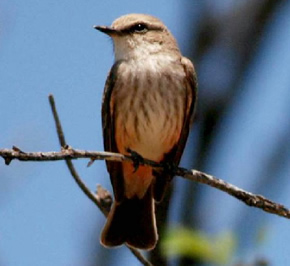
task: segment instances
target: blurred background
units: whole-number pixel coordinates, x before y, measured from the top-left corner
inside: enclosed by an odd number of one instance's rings
[[[59,150],[59,145],[48,101],[48,93],[54,95],[68,144],[76,148],[103,151],[100,115],[101,97],[107,73],[113,63],[113,48],[109,38],[94,30],[93,25],[110,25],[112,21],[121,15],[129,13],[147,13],[157,16],[166,24],[178,41],[182,53],[194,61],[198,75],[199,85],[199,97],[196,117],[181,164],[185,168],[194,168],[214,175],[251,192],[260,194],[290,207],[290,37],[290,1],[252,0],[219,0],[189,1],[185,0],[135,1],[74,1],[0,0],[0,148],[11,148],[13,144],[25,151],[44,151]],[[141,265],[125,247],[112,250],[105,249],[99,243],[100,232],[105,222],[103,215],[75,184],[63,162],[38,163],[13,161],[9,167],[0,160],[0,266],[56,266]],[[290,255],[290,222],[286,219],[251,208],[228,195],[212,188],[175,178],[165,224],[160,225],[161,239],[160,244],[154,252],[144,254],[157,265],[269,265],[278,266],[289,265]],[[75,164],[84,181],[94,191],[97,183],[112,191],[104,162],[97,161],[88,169],[86,160],[78,160]]]

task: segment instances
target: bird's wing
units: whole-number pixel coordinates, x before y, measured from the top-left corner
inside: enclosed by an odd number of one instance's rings
[[[181,132],[181,135],[177,144],[177,147],[176,152],[173,158],[173,162],[178,165],[180,161],[188,136],[191,123],[193,120],[194,113],[195,113],[197,97],[197,78],[194,67],[190,60],[185,57],[182,57],[181,62],[186,76],[184,81],[184,85],[186,89],[186,96],[187,94],[186,101],[186,107],[184,120],[183,125]]]
[[[197,79],[194,67],[190,60],[185,57],[181,57],[181,63],[184,69],[185,74],[184,83],[184,87],[186,90],[186,101],[184,113],[184,119],[180,137],[179,139],[172,149],[163,158],[162,162],[171,163],[178,165],[180,161],[188,136],[191,122],[195,111],[196,106],[197,92]],[[156,171],[154,175],[155,175],[156,179],[154,187],[154,197],[156,201],[161,201],[163,197],[167,187],[172,178],[172,175],[161,172]]]
[[[107,78],[103,95],[102,106],[102,121],[103,131],[104,147],[105,151],[114,152],[119,152],[116,143],[115,139],[114,118],[114,110],[111,103],[111,96],[115,86],[117,78],[117,73],[122,62],[123,61],[118,61],[113,65]],[[109,173],[114,192],[115,200],[119,201],[123,198],[124,190],[124,184],[122,174],[122,164],[118,162],[110,161],[106,161],[107,168]]]

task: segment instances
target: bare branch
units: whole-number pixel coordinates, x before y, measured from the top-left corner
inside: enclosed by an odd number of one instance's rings
[[[67,145],[59,152],[28,152],[20,151],[20,149],[14,146],[12,149],[0,149],[0,156],[4,158],[4,160],[9,162],[9,165],[12,160],[16,159],[20,161],[54,161],[70,159],[75,159],[84,158],[96,160],[102,160],[121,161],[119,162],[126,161],[132,161],[132,158],[129,156],[125,156],[121,154],[106,152],[100,152],[80,150],[73,149]],[[151,166],[158,166],[158,164],[153,162],[155,164]],[[151,165],[149,160],[146,164]]]
[[[251,193],[241,189],[231,184],[224,181],[213,176],[200,171],[194,170],[189,170],[182,168],[177,168],[176,175],[180,176],[186,179],[205,184],[218,189],[227,193],[242,201],[249,206],[259,208],[266,212],[274,214],[290,219],[290,210],[284,206],[280,204],[274,202],[268,199],[261,195]]]
[[[186,179],[205,184],[218,189],[227,193],[242,201],[248,205],[254,207],[259,208],[267,212],[275,214],[290,219],[290,210],[280,204],[274,202],[260,195],[250,193],[220,179],[208,174],[195,170],[189,170],[182,168],[172,166],[171,172],[172,170],[176,176],[180,176]],[[4,158],[5,162],[10,162],[14,159],[22,161],[48,161],[74,159],[84,158],[96,160],[107,160],[123,162],[124,161],[130,161],[134,162],[137,158],[132,158],[121,154],[108,152],[99,152],[93,151],[75,150],[69,147],[59,152],[31,152],[27,153],[19,150],[12,149],[6,149],[0,150],[0,156]],[[148,165],[154,168],[164,168],[164,165],[146,159],[139,161],[140,165]]]

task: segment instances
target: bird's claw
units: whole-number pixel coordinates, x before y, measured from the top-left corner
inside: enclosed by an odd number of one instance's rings
[[[164,172],[170,174],[174,176],[176,172],[177,167],[179,166],[172,162],[164,162],[162,163],[164,170]]]
[[[127,151],[130,155],[133,162],[134,172],[135,173],[138,169],[140,165],[141,162],[144,162],[144,158],[141,155],[134,151],[129,148],[127,148]]]

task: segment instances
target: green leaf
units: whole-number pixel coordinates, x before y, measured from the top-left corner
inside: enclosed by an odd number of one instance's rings
[[[233,254],[236,246],[236,241],[233,233],[225,232],[216,236],[210,236],[200,231],[190,229],[182,227],[176,227],[170,229],[166,232],[161,243],[161,248],[164,255],[168,257],[175,257],[182,256],[190,258],[196,258],[200,260],[205,262],[209,262],[221,265],[225,265],[229,261]]]

